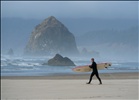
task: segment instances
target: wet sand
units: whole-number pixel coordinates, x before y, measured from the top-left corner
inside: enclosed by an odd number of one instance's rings
[[[43,79],[47,79],[54,80],[59,79],[57,80],[66,79],[70,80],[69,79],[73,80],[88,79],[90,77],[90,73],[86,73],[88,74],[55,74],[51,75],[47,76],[49,75],[45,76],[2,76],[1,79],[22,79],[20,80],[27,79],[40,79],[38,80]],[[105,80],[110,79],[110,80],[117,79],[138,79],[139,77],[139,73],[135,72],[124,72],[126,73],[122,72],[120,73],[99,73],[100,77],[103,81],[104,78]],[[95,75],[94,78],[95,79],[96,79]]]

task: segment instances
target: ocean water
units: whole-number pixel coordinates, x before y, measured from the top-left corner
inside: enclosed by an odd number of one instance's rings
[[[53,58],[51,57],[47,57],[33,58],[15,57],[3,56],[2,54],[1,59],[1,76],[45,76],[59,74],[64,74],[62,75],[69,74],[90,74],[90,72],[74,72],[71,70],[77,66],[83,65],[87,65],[91,64],[89,58],[81,58],[75,57],[69,58],[77,65],[75,66],[55,66],[43,65],[43,63],[47,63],[48,59]],[[126,72],[139,72],[139,66],[138,62],[134,62],[120,61],[104,61],[99,59],[95,62],[99,63],[104,62],[111,62],[112,64],[112,66],[107,69],[101,70],[99,70],[99,73],[109,73]]]

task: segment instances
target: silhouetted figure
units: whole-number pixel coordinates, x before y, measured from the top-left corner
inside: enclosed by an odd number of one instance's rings
[[[92,65],[88,66],[91,68],[92,68],[93,71],[92,72],[90,76],[90,79],[88,83],[86,84],[90,84],[94,75],[96,75],[96,76],[98,79],[100,83],[101,84],[102,84],[101,80],[99,76],[98,70],[97,69],[97,65],[95,61],[94,62],[94,58],[92,58],[91,61],[92,61]]]

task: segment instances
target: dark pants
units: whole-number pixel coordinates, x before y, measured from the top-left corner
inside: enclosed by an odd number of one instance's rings
[[[102,84],[101,80],[97,71],[96,73],[92,72],[90,76],[89,84],[90,83],[91,83],[93,77],[95,74],[98,80],[99,80],[100,84]]]

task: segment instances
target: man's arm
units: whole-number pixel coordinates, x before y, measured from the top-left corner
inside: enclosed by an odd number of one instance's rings
[[[92,65],[89,65],[90,68],[92,68]]]

